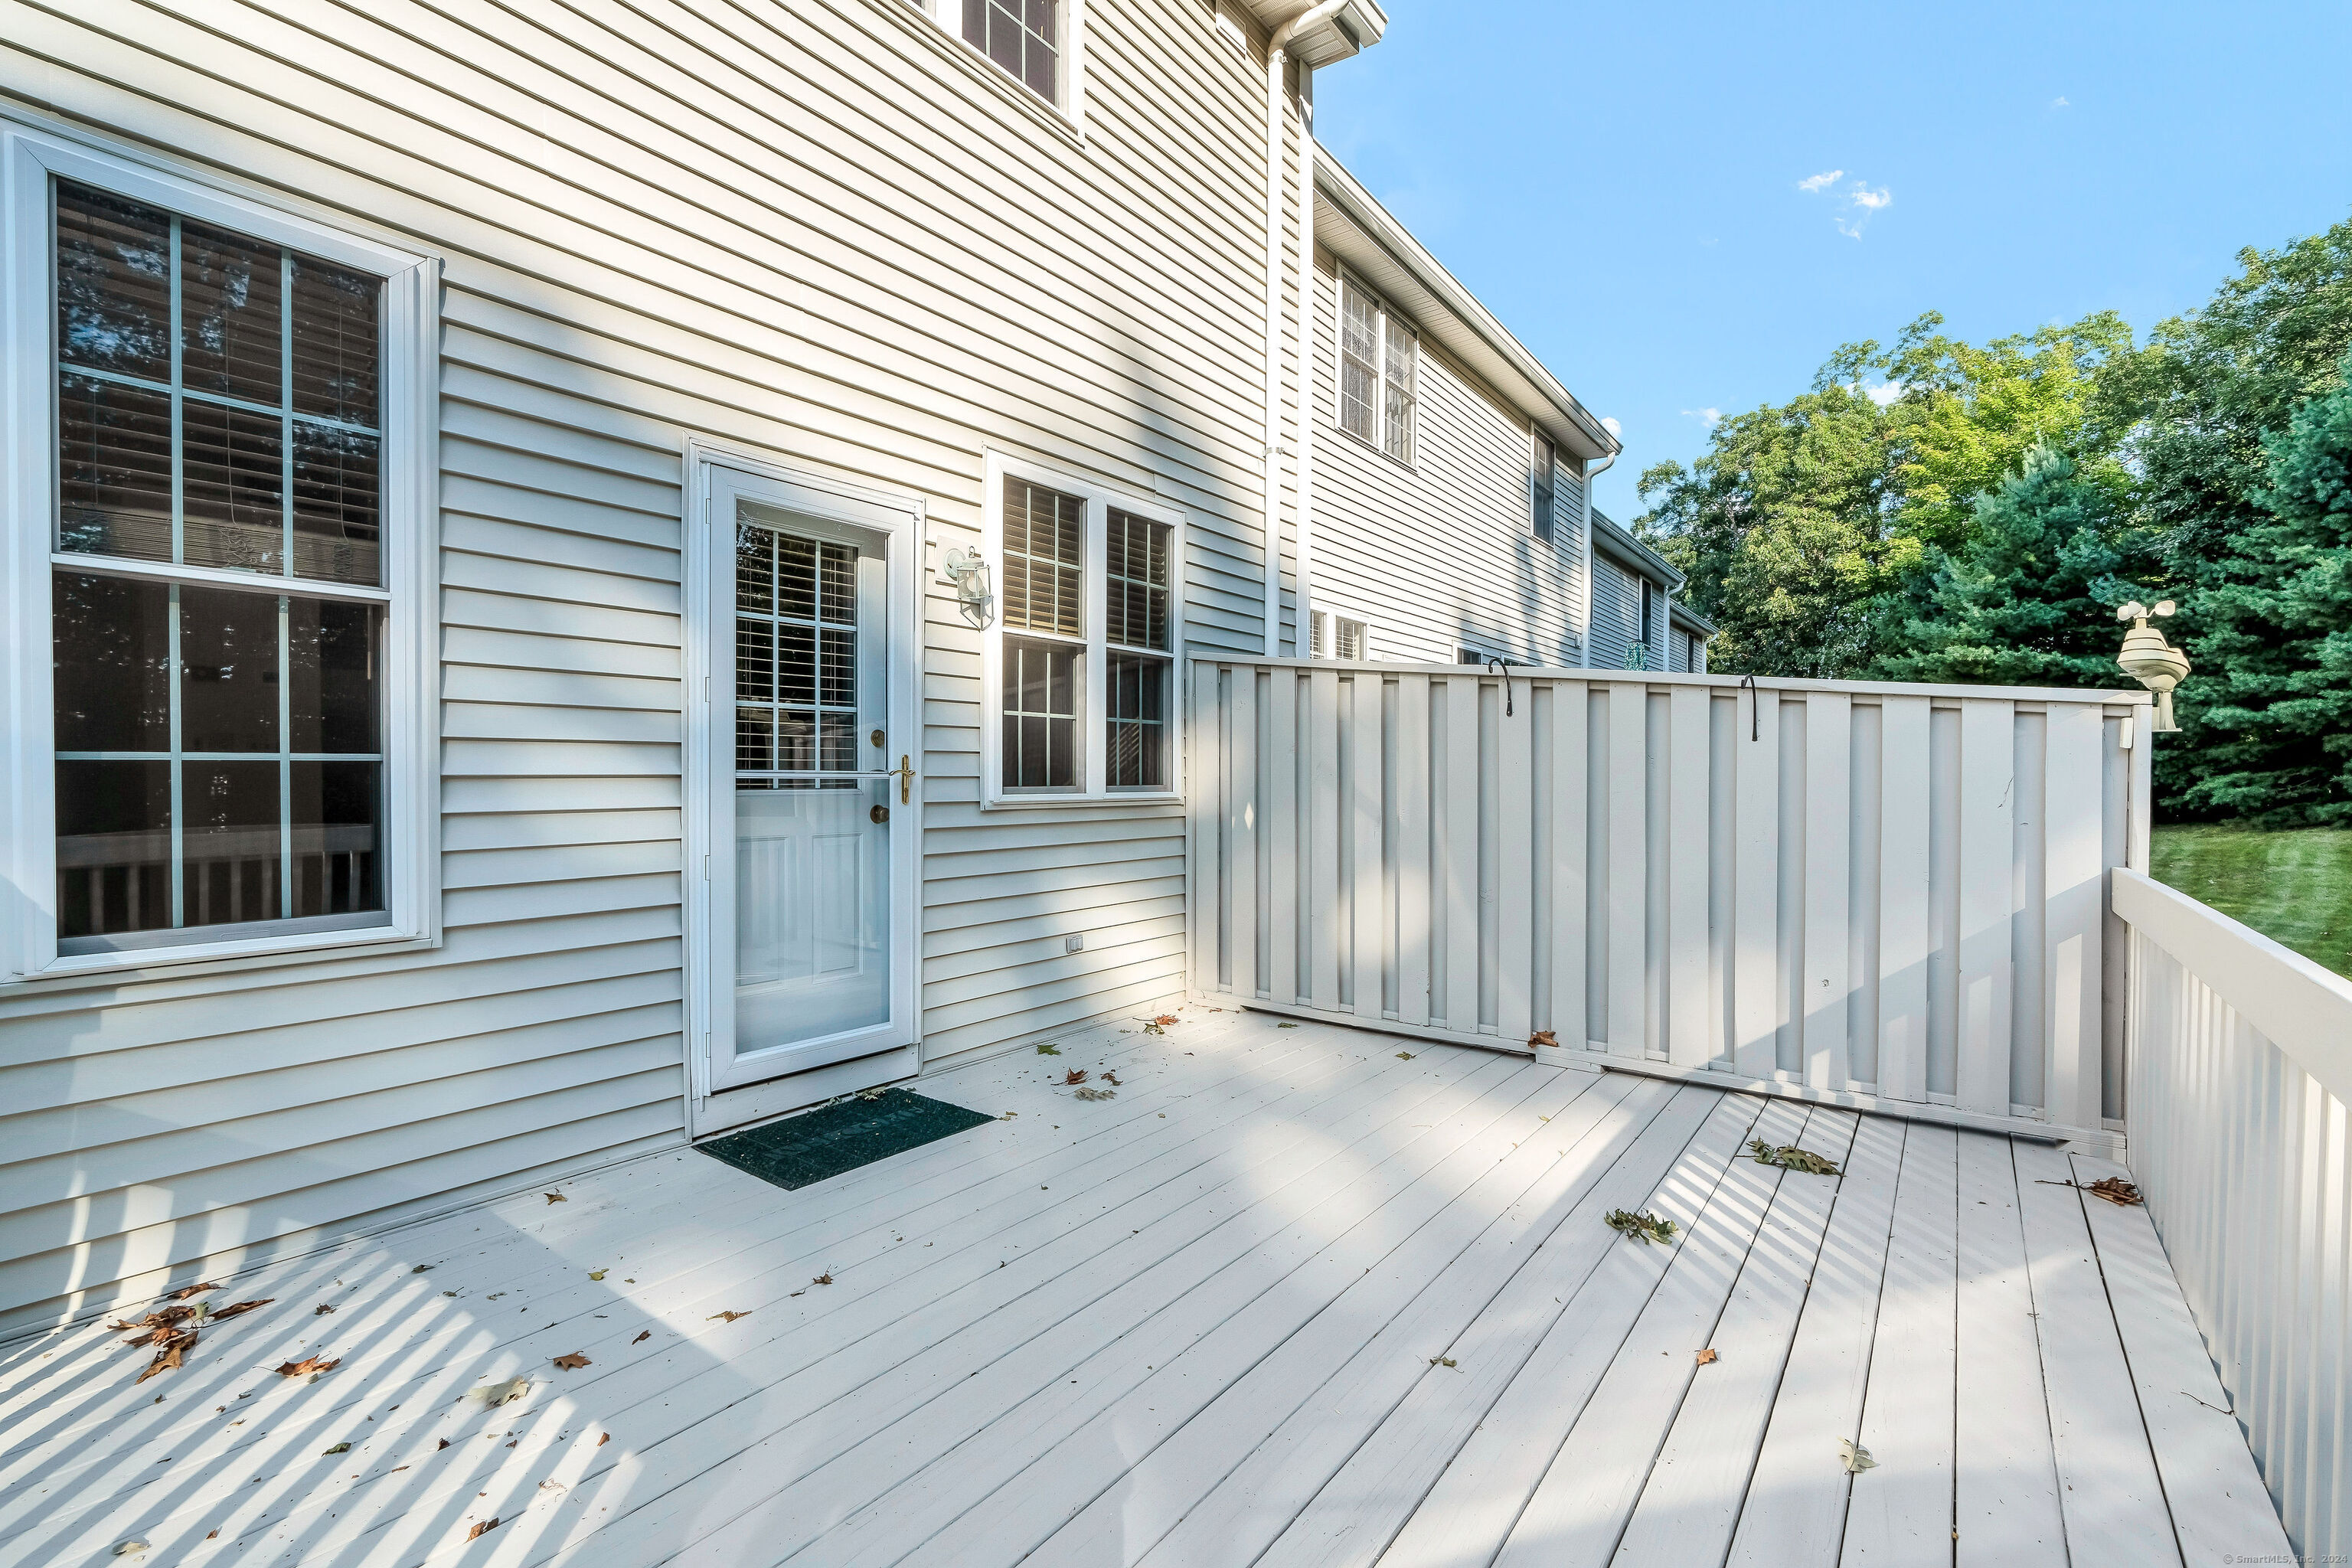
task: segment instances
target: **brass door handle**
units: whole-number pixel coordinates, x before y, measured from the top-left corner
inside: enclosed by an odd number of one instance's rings
[[[899,782],[900,801],[903,805],[910,802],[911,781],[918,775],[912,767],[909,755],[902,753],[900,764],[897,769],[886,771],[887,775],[898,777]]]

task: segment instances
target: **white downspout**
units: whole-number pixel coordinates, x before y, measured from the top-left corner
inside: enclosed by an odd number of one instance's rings
[[[1592,482],[1613,464],[1618,454],[1612,452],[1600,461],[1599,467],[1589,468],[1584,471],[1582,493],[1583,506],[1583,580],[1580,612],[1580,654],[1584,667],[1592,668],[1591,637],[1591,614],[1596,563],[1591,519],[1593,510]]]
[[[1306,657],[1311,647],[1316,433],[1314,339],[1318,324],[1318,279],[1314,257],[1317,145],[1314,132],[1310,74],[1301,66],[1300,195],[1301,217],[1299,284],[1301,357],[1297,460],[1296,534],[1295,554],[1297,652]],[[1337,657],[1336,626],[1329,651]]]
[[[1275,27],[1266,56],[1265,129],[1266,132],[1265,321],[1265,369],[1264,489],[1265,569],[1264,616],[1265,658],[1280,658],[1280,489],[1282,471],[1280,388],[1282,345],[1283,225],[1284,180],[1282,99],[1286,47],[1297,31],[1343,9],[1348,0],[1321,0]],[[1311,270],[1311,216],[1302,219],[1304,263]],[[1311,350],[1302,357],[1302,404],[1311,384]],[[1299,633],[1303,641],[1307,626],[1302,595]],[[1305,212],[1311,215],[1311,184],[1303,201]],[[1302,553],[1300,580],[1303,590],[1305,560]],[[1307,343],[1307,331],[1302,330],[1302,345]],[[1307,157],[1302,135],[1302,163]]]

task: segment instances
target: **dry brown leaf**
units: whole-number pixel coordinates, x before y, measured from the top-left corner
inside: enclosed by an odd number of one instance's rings
[[[721,1321],[731,1322],[741,1317],[750,1315],[749,1311],[724,1310],[711,1316],[705,1321]]]
[[[449,1440],[445,1437],[438,1440],[436,1451],[447,1448],[450,1445]]]
[[[322,1315],[333,1313],[336,1310],[333,1304],[326,1302],[320,1302],[314,1307],[314,1315]]]
[[[543,1194],[548,1204],[551,1204],[568,1201],[567,1197],[563,1194],[551,1192]]]
[[[650,1337],[651,1330],[642,1331],[632,1342],[632,1344],[640,1343]]]
[[[1696,1365],[1703,1366],[1713,1363],[1718,1360],[1717,1352],[1711,1346],[1696,1352]]]
[[[1087,1082],[1089,1076],[1086,1069],[1073,1068],[1067,1071],[1063,1081],[1066,1086],[1075,1086]]]
[[[275,1299],[261,1299],[237,1302],[212,1312],[208,1321],[215,1323],[273,1303]]]
[[[499,1521],[496,1516],[474,1524],[467,1533],[467,1539],[470,1541],[478,1537],[499,1525]]]
[[[607,1432],[600,1435],[597,1447],[602,1447],[610,1441],[610,1434]]]
[[[198,1342],[197,1331],[190,1330],[162,1340],[162,1345],[149,1365],[134,1382],[134,1386],[164,1371],[182,1367],[184,1354]]]
[[[1535,1047],[1557,1047],[1559,1043],[1555,1031],[1545,1030],[1533,1032],[1528,1042]]]
[[[322,1360],[314,1355],[297,1362],[286,1362],[276,1369],[280,1376],[288,1377],[324,1373],[340,1365],[340,1358]]]
[[[1120,1085],[1120,1081],[1114,1071],[1105,1071],[1100,1079],[1103,1083],[1116,1087]]]
[[[552,1358],[552,1364],[559,1368],[569,1370],[575,1370],[587,1367],[592,1364],[590,1359],[579,1352],[573,1352]]]
[[[590,1271],[589,1278],[595,1281],[601,1281],[609,1271],[608,1268]]]
[[[169,1294],[163,1299],[175,1301],[183,1300],[198,1294],[216,1289],[220,1288],[215,1282],[203,1282],[189,1285]]]
[[[1174,1015],[1161,1015],[1154,1018],[1153,1022],[1164,1028],[1178,1024],[1179,1020]]]
[[[2116,1205],[2126,1206],[2141,1205],[2144,1201],[2140,1191],[2136,1184],[2116,1177],[2107,1177],[2093,1183],[2084,1189]]]
[[[831,1285],[834,1281],[834,1278],[828,1271],[814,1278],[811,1283],[816,1285]]]
[[[352,1446],[348,1441],[336,1444],[326,1449],[321,1451],[320,1457],[325,1457],[349,1452]]]

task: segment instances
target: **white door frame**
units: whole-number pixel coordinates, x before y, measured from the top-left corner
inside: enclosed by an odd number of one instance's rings
[[[884,534],[887,536],[887,751],[921,762],[922,564],[926,514],[923,498],[861,488],[697,439],[685,452],[684,788],[687,1121],[689,1137],[699,1137],[855,1089],[912,1075],[920,1064],[919,980],[921,780],[907,803],[890,802],[891,903],[889,1022],[867,1048],[825,1065],[727,1090],[713,1089],[712,1035],[732,1026],[734,996],[732,952],[719,952],[714,936],[732,930],[713,901],[720,889],[731,900],[731,875],[712,876],[718,856],[733,865],[732,817],[717,820],[722,760],[713,755],[719,713],[732,710],[733,662],[714,659],[719,630],[714,625],[717,573],[732,569],[733,484],[714,484],[719,472],[756,481],[771,505]],[[724,519],[714,517],[714,501],[723,496],[731,509]],[[732,781],[730,758],[722,775]]]

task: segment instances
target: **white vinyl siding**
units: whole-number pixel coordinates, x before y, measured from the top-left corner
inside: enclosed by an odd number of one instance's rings
[[[1353,440],[1326,439],[1316,446],[1314,603],[1344,605],[1377,628],[1381,659],[1448,664],[1465,643],[1494,647],[1527,663],[1572,666],[1581,662],[1579,632],[1583,588],[1584,488],[1567,459],[1555,470],[1555,542],[1548,547],[1530,532],[1531,447],[1528,423],[1424,341],[1417,360],[1416,460],[1410,469]],[[1340,408],[1340,277],[1328,254],[1318,258],[1316,404],[1320,418],[1337,422]]]
[[[646,13],[613,5],[448,15],[398,0],[317,32],[263,10],[181,15],[94,0],[0,53],[0,90],[91,126],[126,125],[148,149],[201,150],[241,176],[445,261],[440,420],[443,944],[426,952],[114,979],[106,987],[0,984],[0,1328],[146,1288],[201,1257],[254,1257],[355,1221],[415,1211],[682,1137],[680,454],[697,435],[851,482],[922,498],[941,551],[979,542],[984,450],[1008,447],[1184,509],[1185,637],[1206,652],[1260,649],[1263,83],[1188,0],[1135,0],[1094,37],[1087,141],[1016,96],[959,39],[910,7],[838,4]],[[946,583],[930,581],[926,606],[922,992],[927,1060],[1167,1000],[1183,987],[1184,822],[1176,805],[1122,802],[996,815],[980,810],[982,640]]]

